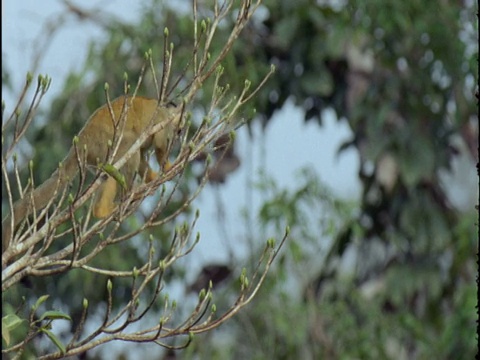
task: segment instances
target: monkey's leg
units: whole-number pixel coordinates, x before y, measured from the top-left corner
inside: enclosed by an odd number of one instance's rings
[[[117,182],[114,178],[109,176],[99,188],[98,191],[93,208],[93,215],[97,218],[103,218],[107,217],[114,211],[115,207],[114,201],[116,196],[117,190]]]
[[[140,162],[139,171],[139,176],[143,178],[144,176],[146,183],[150,182],[154,180],[158,177],[158,173],[156,171],[152,170],[148,163],[147,159],[142,157]]]
[[[170,162],[169,162],[167,154],[162,149],[156,148],[155,151],[156,158],[159,165],[164,172],[170,170],[171,166],[172,167]]]
[[[131,189],[133,188],[134,184],[135,176],[138,174],[143,176],[145,169],[142,170],[142,167],[148,166],[148,164],[145,165],[142,161],[143,157],[141,156],[140,152],[133,154],[132,156],[120,170],[125,179],[126,184],[126,188],[122,190],[122,196],[126,196]],[[148,172],[147,175],[148,177]]]

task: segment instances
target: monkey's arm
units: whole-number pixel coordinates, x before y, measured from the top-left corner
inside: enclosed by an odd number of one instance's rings
[[[152,169],[151,168],[148,162],[148,160],[146,154],[146,150],[142,149],[141,154],[141,156],[139,168],[139,175],[142,179],[144,178],[147,183],[152,181],[156,179],[158,177],[158,173]]]
[[[154,142],[155,153],[156,159],[158,164],[163,171],[166,171],[170,169],[171,165],[168,159],[169,152],[169,148],[173,139],[174,133],[174,125],[171,121],[170,123],[166,124],[165,128],[160,131],[154,135],[153,144]]]

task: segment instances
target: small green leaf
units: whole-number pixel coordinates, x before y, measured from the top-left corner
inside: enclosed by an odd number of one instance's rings
[[[50,86],[51,82],[51,78],[47,75],[45,75],[42,79],[41,86],[42,92],[45,94]]]
[[[211,124],[212,120],[212,119],[207,116],[205,116],[202,121],[202,126],[209,126]]]
[[[124,175],[120,173],[118,169],[116,169],[113,165],[109,164],[105,164],[102,166],[102,170],[112,177],[121,185],[123,189],[127,189],[126,181]]]
[[[12,330],[19,326],[24,320],[25,319],[22,319],[15,314],[9,314],[2,317],[2,330],[5,328],[9,330]]]
[[[10,331],[7,331],[9,330],[3,328],[3,323],[2,326],[2,337],[4,341],[5,339],[5,344],[10,345]]]
[[[47,335],[50,340],[54,343],[61,352],[63,354],[65,354],[66,350],[65,347],[61,341],[50,331],[42,328],[41,331]]]
[[[15,314],[9,314],[3,317],[2,318],[2,336],[7,346],[10,344],[10,332],[16,328],[21,325],[21,323],[26,320],[20,318]]]
[[[46,301],[49,297],[49,295],[44,295],[40,297],[32,307],[32,309],[33,311],[37,310],[40,305]]]
[[[10,334],[9,330],[7,330],[4,326],[2,322],[2,337],[8,347],[9,343],[10,345]]]
[[[208,165],[212,164],[213,161],[212,158],[211,154],[207,154],[206,160],[206,164]]]
[[[59,311],[45,311],[47,312],[43,313],[39,320],[47,320],[45,319],[51,320],[62,319],[66,320],[71,321],[71,317],[70,316]]]
[[[205,289],[201,289],[200,293],[199,294],[199,300],[202,301],[204,300],[206,295],[206,291]]]
[[[32,73],[28,72],[27,71],[26,80],[27,85],[30,85],[33,79],[33,77]]]

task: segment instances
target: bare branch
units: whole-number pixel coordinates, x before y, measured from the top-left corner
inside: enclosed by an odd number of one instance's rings
[[[169,44],[169,30],[165,29],[163,39],[163,64],[160,81],[158,83],[151,51],[148,51],[132,96],[127,96],[131,90],[127,75],[124,80],[124,98],[120,115],[113,108],[108,84],[105,85],[105,97],[113,132],[106,159],[100,159],[120,171],[133,156],[144,155],[145,144],[168,127],[175,128],[175,139],[169,139],[166,151],[168,155],[173,148],[173,140],[178,143],[178,153],[171,165],[154,178],[150,170],[140,174],[141,184],[126,190],[114,212],[102,219],[92,221],[90,214],[92,207],[90,200],[105,180],[104,164],[98,164],[91,181],[87,180],[86,169],[96,168],[87,164],[89,148],[81,148],[74,138],[72,149],[78,168],[79,187],[70,195],[70,187],[61,188],[59,182],[52,198],[43,209],[36,208],[33,193],[33,166],[28,184],[24,189],[19,176],[13,151],[31,123],[41,100],[49,85],[49,77],[40,78],[37,88],[23,122],[19,121],[18,110],[24,101],[29,82],[25,86],[12,114],[2,127],[3,132],[13,127],[12,141],[3,153],[2,171],[5,177],[10,209],[14,208],[12,184],[8,180],[7,162],[13,160],[13,167],[20,196],[30,198],[33,220],[26,219],[14,230],[15,222],[11,219],[12,239],[2,254],[2,260],[7,265],[2,271],[2,291],[9,289],[27,276],[49,276],[77,269],[109,277],[106,284],[107,293],[102,321],[89,334],[84,334],[88,317],[88,300],[84,299],[81,316],[65,349],[39,357],[39,359],[55,359],[77,355],[100,345],[116,340],[135,342],[153,342],[161,346],[174,348],[164,342],[175,336],[187,337],[177,348],[188,346],[194,334],[210,331],[231,318],[252,300],[265,280],[273,261],[286,239],[287,233],[277,248],[268,242],[250,279],[242,272],[240,289],[236,301],[222,314],[216,314],[211,286],[201,292],[194,308],[180,321],[174,321],[175,304],[166,299],[158,323],[135,331],[128,331],[130,325],[138,322],[154,311],[164,288],[165,274],[177,260],[190,254],[201,237],[193,234],[199,212],[188,222],[176,227],[172,235],[170,248],[160,257],[156,255],[157,239],[150,237],[148,253],[139,265],[130,270],[124,270],[92,265],[92,260],[108,247],[116,246],[147,230],[167,224],[171,224],[189,209],[206,184],[212,167],[208,156],[201,180],[195,190],[175,209],[164,215],[164,209],[171,206],[185,177],[186,170],[191,162],[214,150],[216,142],[244,122],[235,118],[240,108],[253,97],[273,73],[273,68],[252,91],[248,80],[240,94],[232,94],[229,86],[221,86],[223,73],[222,63],[261,1],[242,0],[227,40],[212,57],[212,48],[220,24],[232,17],[235,1],[226,0],[221,3],[215,1],[211,18],[200,20],[198,14],[198,1],[193,0],[193,46],[190,59],[173,83],[171,79],[174,64],[173,44]],[[125,152],[120,148],[126,129],[131,99],[136,97],[142,84],[147,65],[152,72],[158,103],[149,125]],[[213,88],[207,113],[197,128],[190,127],[189,112],[204,83],[213,76]],[[121,226],[129,216],[138,211],[143,199],[155,194],[157,203],[139,226],[124,232]],[[43,329],[35,319],[36,314],[33,309],[28,318],[29,332],[23,340],[3,349],[1,353],[20,353]],[[183,95],[181,107],[172,110],[171,118],[158,123],[154,121],[180,83],[185,87],[177,92]],[[124,304],[115,298],[113,290],[117,279],[131,279],[129,298]],[[68,1],[63,0],[68,9],[82,19],[93,15]],[[61,232],[57,228],[67,221],[70,225]],[[94,240],[87,253],[85,245]],[[226,147],[219,158],[226,154]],[[58,246],[52,251],[53,242]],[[61,238],[70,238],[68,243]]]

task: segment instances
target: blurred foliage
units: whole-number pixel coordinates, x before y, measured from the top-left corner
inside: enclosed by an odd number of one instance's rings
[[[366,238],[366,231],[358,222],[361,203],[338,199],[310,169],[304,169],[297,189],[279,189],[274,179],[265,177],[258,187],[267,198],[257,215],[263,226],[280,234],[283,228],[279,218],[289,219],[292,226],[287,249],[280,256],[272,273],[253,305],[239,315],[224,329],[221,341],[216,341],[213,333],[196,340],[181,358],[192,359],[200,354],[200,358],[261,359],[289,359],[296,358],[315,359],[450,359],[454,358],[469,359],[475,357],[477,341],[475,333],[476,305],[475,223],[476,217],[474,212],[465,213],[455,228],[445,234],[447,246],[435,251],[408,254],[398,247],[396,241],[387,242],[379,238]],[[347,244],[337,229],[342,224],[351,230]]]
[[[267,129],[271,117],[289,98],[305,110],[305,121],[323,122],[323,109],[334,108],[339,120],[348,122],[354,136],[338,150],[354,147],[360,156],[359,178],[362,184],[362,193],[357,204],[335,199],[310,170],[300,174],[298,189],[291,190],[277,189],[274,179],[264,178],[258,190],[271,195],[258,214],[264,226],[281,232],[286,221],[292,229],[292,239],[260,296],[246,312],[239,314],[229,327],[221,327],[222,341],[214,339],[218,331],[202,336],[183,353],[184,358],[239,358],[262,359],[321,358],[332,359],[363,358],[428,359],[473,358],[475,351],[475,275],[476,231],[474,210],[459,210],[451,205],[440,176],[441,171],[451,171],[452,162],[459,153],[458,138],[471,150],[472,162],[477,161],[478,134],[477,109],[474,95],[478,81],[478,31],[473,1],[437,2],[434,8],[429,2],[382,0],[344,2],[305,0],[265,0],[263,9],[241,35],[225,65],[225,77],[233,90],[239,92],[246,77],[256,84],[273,62],[277,68],[276,74],[248,105],[257,111],[257,118]],[[50,121],[32,126],[30,139],[35,146],[36,182],[47,178],[66,153],[73,135],[77,133],[93,110],[105,102],[104,83],[109,82],[112,98],[123,93],[123,72],[132,80],[139,77],[144,52],[151,48],[158,57],[154,64],[160,66],[163,49],[163,29],[168,26],[175,49],[175,78],[189,61],[193,30],[190,16],[168,8],[161,0],[146,4],[138,24],[128,24],[111,20],[105,27],[105,38],[92,42],[83,70],[65,79],[64,89],[44,117]],[[82,297],[99,302],[105,294],[94,283],[105,283],[105,279],[96,279],[73,271],[69,278],[35,280],[36,291],[55,291],[63,303],[80,310]],[[131,244],[97,259],[106,265],[119,259],[129,268],[135,266],[138,250]],[[189,172],[180,190],[183,198],[196,186],[195,177]],[[150,73],[139,94],[156,96]],[[166,229],[159,229],[156,238],[166,239]],[[198,110],[207,104],[206,99],[198,99]],[[2,63],[2,79],[8,79],[8,73]],[[219,35],[228,36],[228,24]],[[174,101],[179,93],[171,93]]]
[[[273,113],[289,99],[305,109],[305,120],[315,120],[322,124],[323,109],[334,107],[340,121],[347,121],[355,135],[338,150],[354,147],[360,156],[359,177],[364,188],[355,211],[347,212],[321,206],[334,200],[315,190],[320,185],[308,171],[299,177],[298,189],[277,189],[274,181],[266,178],[259,191],[272,194],[258,215],[266,227],[277,227],[280,234],[284,220],[293,228],[288,254],[281,261],[271,288],[266,288],[248,314],[239,314],[228,352],[230,358],[278,359],[303,358],[466,358],[473,358],[476,349],[475,326],[476,222],[476,210],[456,208],[448,196],[440,173],[452,171],[452,163],[458,155],[469,157],[472,165],[478,161],[478,123],[475,96],[478,80],[478,31],[473,2],[443,2],[434,9],[427,3],[390,1],[332,2],[274,0],[265,2],[266,12],[247,29],[236,48],[234,71],[229,78],[247,76],[269,63],[277,65],[277,73],[251,105],[256,107],[260,119],[267,128]],[[332,242],[327,251],[319,244],[332,237]],[[319,222],[324,214],[337,220]],[[303,302],[299,302],[298,294],[303,292]],[[345,269],[346,262],[353,268]]]

